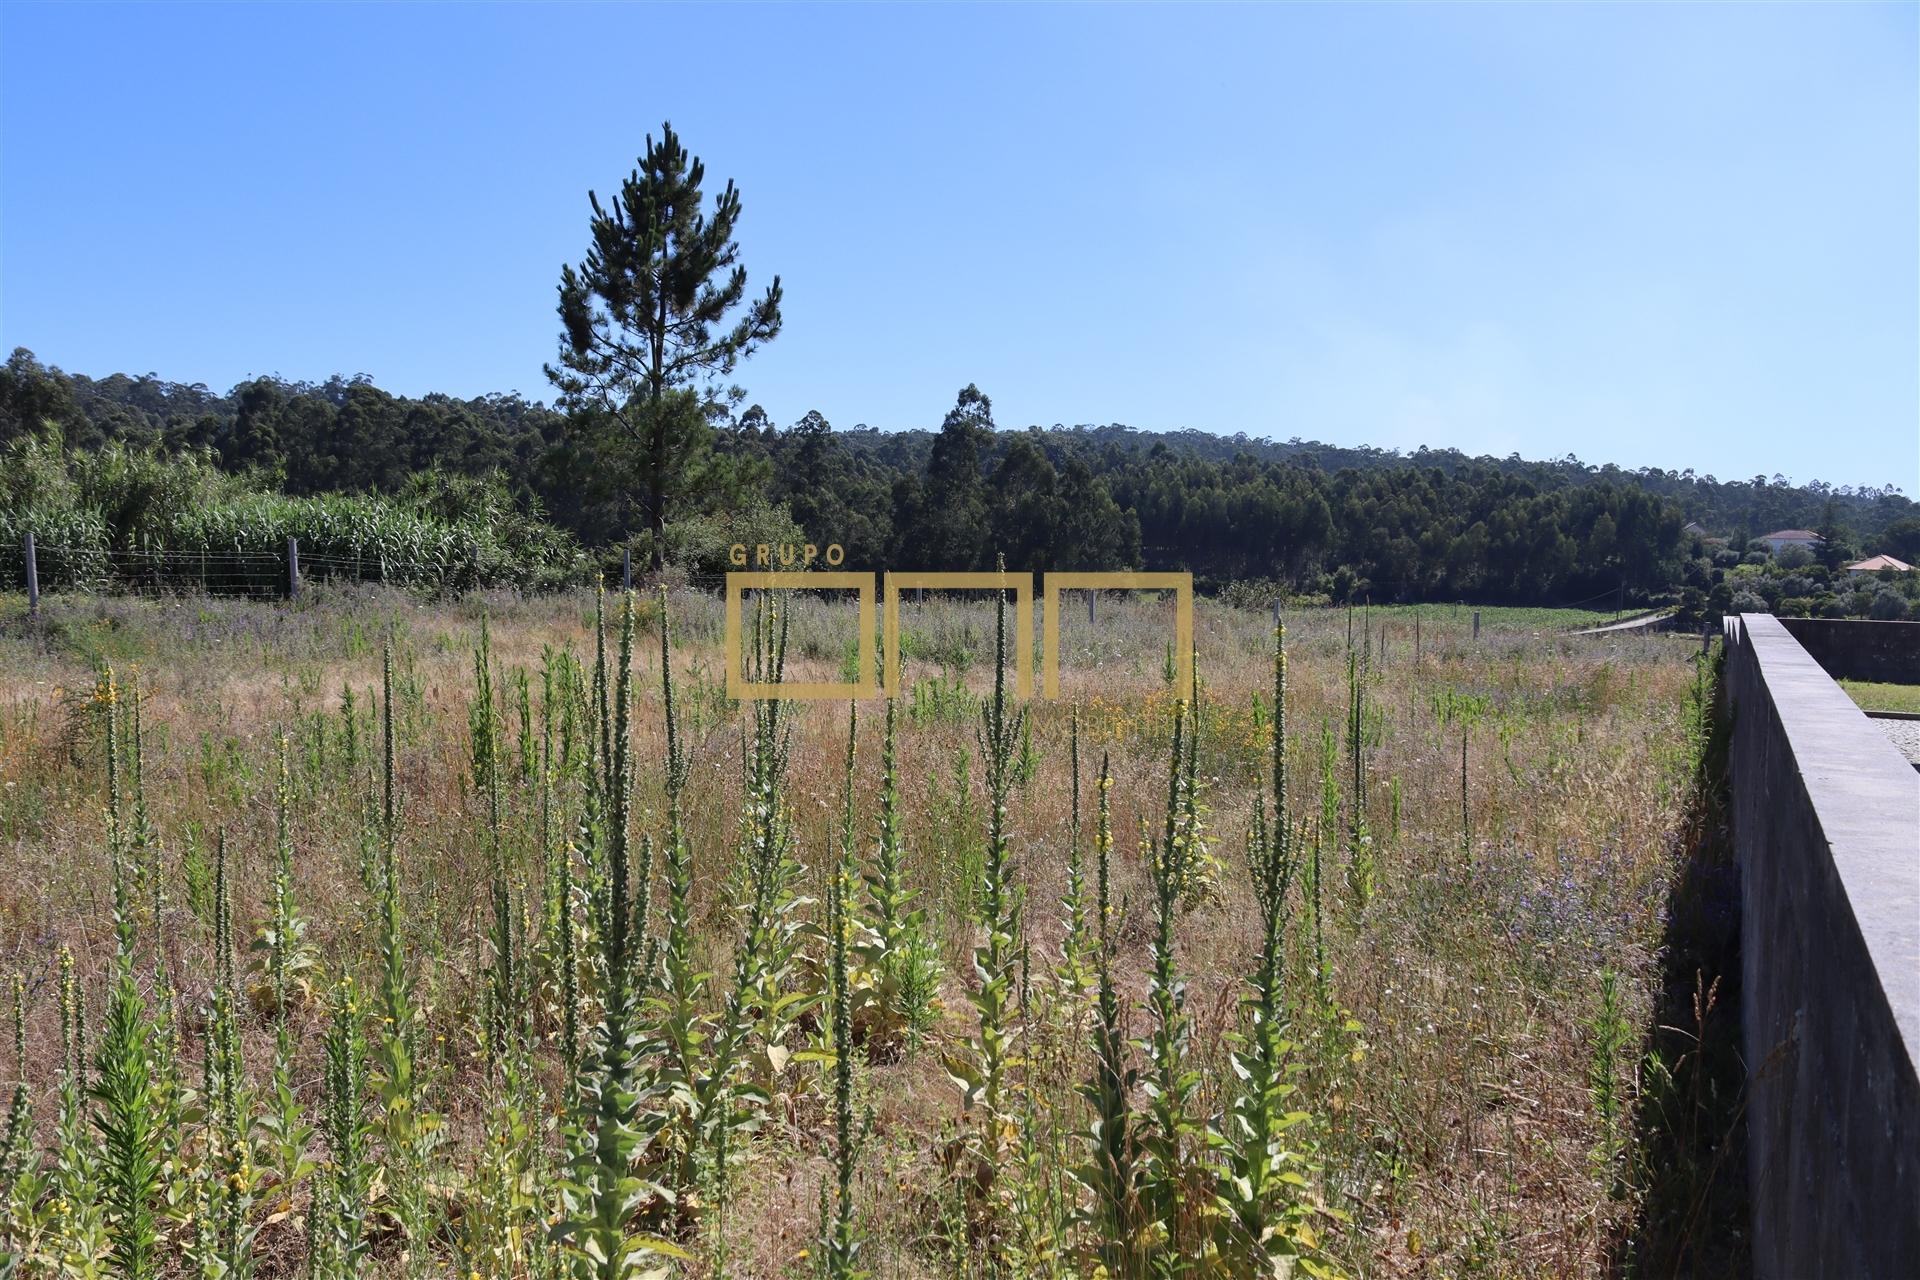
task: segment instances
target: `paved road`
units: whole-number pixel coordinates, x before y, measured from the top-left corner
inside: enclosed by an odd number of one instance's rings
[[[1594,635],[1661,630],[1672,615],[1670,611],[1658,611],[1653,613],[1598,627],[1587,629],[1571,633],[1577,635]]]

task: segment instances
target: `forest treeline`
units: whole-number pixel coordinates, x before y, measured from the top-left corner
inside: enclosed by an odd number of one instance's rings
[[[1715,556],[1776,528],[1819,528],[1840,548],[1920,559],[1920,515],[1897,490],[1790,484],[1779,476],[1723,481],[1709,475],[1423,450],[1410,453],[1187,431],[1156,434],[1119,425],[1001,429],[986,395],[969,385],[937,426],[909,430],[835,429],[817,412],[780,426],[757,405],[707,401],[671,461],[661,558],[685,573],[721,572],[733,541],[841,543],[849,568],[977,569],[1004,553],[1012,569],[1187,569],[1204,588],[1251,581],[1336,600],[1433,600],[1568,604],[1606,597],[1629,605],[1714,586]],[[175,544],[182,514],[151,509],[167,497],[166,469],[185,469],[171,502],[181,510],[245,502],[290,526],[319,523],[325,495],[343,495],[399,524],[477,581],[573,576],[622,543],[653,553],[629,443],[582,411],[565,412],[516,395],[396,397],[363,377],[308,383],[257,377],[223,393],[149,376],[67,374],[19,349],[0,371],[0,526],[78,503],[106,546]],[[104,476],[138,476],[138,491],[103,495]],[[470,539],[447,551],[447,529]],[[1723,545],[1685,530],[1692,520]]]

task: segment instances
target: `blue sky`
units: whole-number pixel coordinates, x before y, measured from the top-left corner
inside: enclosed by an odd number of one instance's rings
[[[1100,422],[1600,461],[1920,488],[1920,8],[1900,7],[833,7],[49,6],[0,6],[0,341],[80,373],[143,372],[224,388],[260,372],[310,379],[363,371],[396,392],[513,390],[547,399],[558,267],[585,253],[588,188],[613,188],[664,117],[745,200],[740,240],[754,288],[782,274],[787,328],[737,379],[782,424],[816,407],[838,426],[933,427],[969,380],[992,395],[1000,425]]]

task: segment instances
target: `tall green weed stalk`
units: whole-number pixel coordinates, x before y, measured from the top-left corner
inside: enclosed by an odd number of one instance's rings
[[[1103,754],[1097,784],[1097,814],[1094,840],[1097,936],[1095,958],[1097,997],[1092,1037],[1092,1072],[1080,1091],[1091,1112],[1091,1124],[1083,1137],[1084,1157],[1073,1173],[1086,1195],[1080,1219],[1095,1242],[1093,1263],[1115,1280],[1134,1280],[1145,1275],[1149,1218],[1141,1198],[1142,1154],[1140,1148],[1140,1118],[1133,1104],[1138,1075],[1130,1060],[1125,1018],[1114,980],[1114,909],[1111,897],[1111,793],[1113,782],[1109,759]]]
[[[636,1280],[668,1274],[661,1258],[680,1251],[635,1225],[644,1206],[659,1199],[661,1188],[633,1173],[647,1136],[643,1130],[640,1067],[632,966],[634,943],[629,893],[630,714],[634,603],[630,594],[623,599],[614,721],[603,738],[608,763],[608,884],[601,962],[605,985],[600,1023],[592,1031],[592,1052],[577,1091],[578,1100],[569,1125],[570,1162],[556,1237],[564,1246],[571,1273],[580,1280]],[[605,691],[604,658],[597,680]]]
[[[1009,646],[1005,592],[996,596],[996,658],[994,696],[983,710],[977,737],[985,766],[989,808],[987,840],[975,908],[980,938],[973,955],[977,988],[970,994],[977,1013],[977,1031],[969,1056],[949,1055],[948,1070],[963,1089],[963,1104],[977,1119],[981,1159],[989,1170],[998,1163],[1012,1116],[1005,1104],[1016,1029],[1014,1014],[1017,1004],[1015,966],[1021,950],[1020,891],[1014,879],[1008,825],[1008,805],[1014,756],[1026,716],[1025,708],[1011,708],[1007,685]]]

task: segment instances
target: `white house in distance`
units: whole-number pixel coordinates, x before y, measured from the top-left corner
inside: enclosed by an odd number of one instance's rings
[[[1911,572],[1913,566],[1892,556],[1881,554],[1845,566],[1845,571],[1852,575],[1871,575],[1886,569],[1898,572]]]
[[[1766,544],[1770,553],[1776,555],[1787,545],[1800,545],[1810,551],[1816,550],[1822,540],[1818,534],[1812,531],[1801,529],[1783,529],[1764,534],[1756,540]]]

